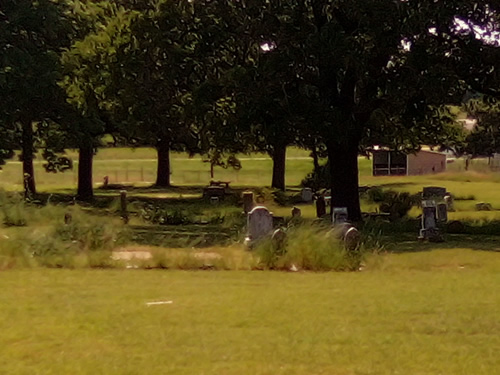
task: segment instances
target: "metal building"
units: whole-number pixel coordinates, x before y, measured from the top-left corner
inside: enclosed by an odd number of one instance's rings
[[[446,171],[446,155],[442,153],[425,150],[421,150],[414,154],[406,154],[395,151],[383,150],[375,150],[372,157],[373,163],[373,175],[376,176],[401,175],[419,175],[437,173]]]

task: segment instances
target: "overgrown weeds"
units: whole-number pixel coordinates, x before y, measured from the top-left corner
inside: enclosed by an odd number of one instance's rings
[[[290,270],[296,269],[316,271],[353,271],[358,269],[363,258],[365,247],[361,246],[357,249],[350,251],[346,249],[341,239],[336,238],[327,226],[308,224],[291,227],[287,233],[287,239],[283,246],[278,246],[273,243],[271,239],[264,239],[257,246],[256,250],[262,266],[267,269]]]

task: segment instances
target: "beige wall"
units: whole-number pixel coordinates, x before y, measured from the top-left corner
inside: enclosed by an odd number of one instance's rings
[[[421,151],[416,154],[412,154],[408,155],[408,175],[414,175],[429,174],[443,172],[446,170],[446,155],[432,152],[425,151]]]

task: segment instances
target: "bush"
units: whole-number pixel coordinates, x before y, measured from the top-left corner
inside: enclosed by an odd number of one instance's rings
[[[304,178],[300,184],[304,187],[308,187],[315,191],[319,190],[323,188],[329,188],[331,185],[331,181],[330,174],[329,165],[328,163],[325,165],[319,166],[319,168],[315,169]]]
[[[369,188],[364,195],[369,202],[378,203],[379,205],[379,210],[384,213],[388,213],[391,220],[396,220],[407,216],[412,207],[418,205],[421,199],[419,194],[412,195],[406,192],[396,192],[391,190],[385,191],[379,187]]]

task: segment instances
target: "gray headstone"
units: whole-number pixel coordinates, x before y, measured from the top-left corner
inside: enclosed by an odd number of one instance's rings
[[[307,202],[309,203],[313,201],[313,196],[312,189],[310,188],[303,188],[301,192],[301,197],[302,201]]]
[[[435,201],[429,200],[427,200],[422,202],[422,207],[423,211],[422,216],[422,229],[425,229],[436,228],[436,205]]]
[[[247,223],[247,241],[253,242],[258,240],[264,237],[272,232],[273,228],[273,219],[272,215],[266,207],[261,206],[257,206],[248,214]]]
[[[342,223],[347,222],[348,218],[348,212],[347,207],[333,207],[332,222],[335,226]]]
[[[423,200],[422,203],[422,222],[421,220],[422,227],[420,231],[419,240],[428,240],[432,242],[439,242],[444,241],[440,231],[437,227],[437,208],[435,200]]]

